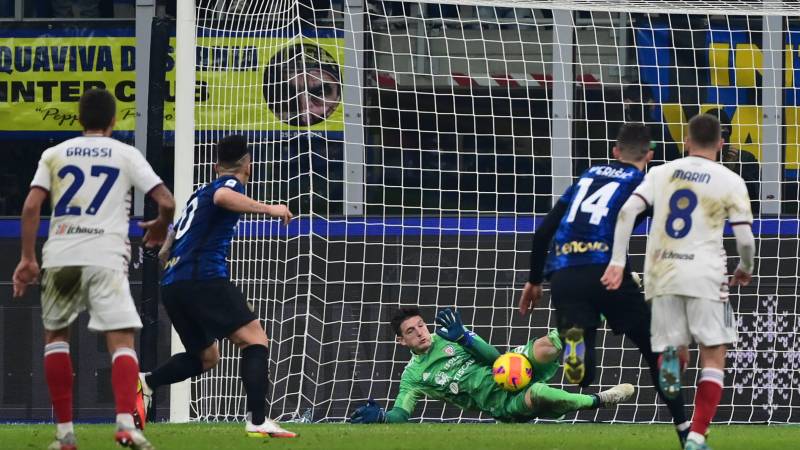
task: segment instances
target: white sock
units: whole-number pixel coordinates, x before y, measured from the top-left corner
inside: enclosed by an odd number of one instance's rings
[[[116,422],[118,426],[128,429],[135,428],[134,421],[131,413],[121,413],[116,415]]]
[[[690,428],[692,422],[688,421],[683,422],[683,423],[675,425],[676,429],[679,431],[684,431],[689,428]]]
[[[63,438],[66,434],[70,433],[74,433],[73,422],[67,422],[63,423],[57,423],[57,431],[56,435],[57,439]]]
[[[694,441],[695,443],[702,444],[705,442],[705,436],[699,433],[695,432],[690,432],[687,439],[690,440]]]
[[[141,381],[143,388],[143,392],[152,392],[152,390],[149,386],[146,381],[146,377],[152,372],[149,372],[145,373],[140,373],[139,380]]]

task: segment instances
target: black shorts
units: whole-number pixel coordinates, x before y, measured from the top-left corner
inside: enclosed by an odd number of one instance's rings
[[[162,301],[175,329],[187,351],[191,353],[198,353],[213,344],[214,340],[229,336],[236,330],[257,318],[249,306],[243,293],[227,279],[179,281],[162,287],[161,293]]]
[[[613,291],[607,291],[600,281],[607,265],[586,265],[566,268],[556,271],[550,276],[551,290],[551,302],[555,310],[559,329],[567,328],[576,325],[586,328],[598,328],[601,314],[605,316],[608,325],[615,334],[636,332],[649,334],[651,318],[650,307],[646,302],[639,286],[626,269],[620,289]]]

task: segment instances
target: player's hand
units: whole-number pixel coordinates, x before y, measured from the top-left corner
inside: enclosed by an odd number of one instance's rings
[[[138,223],[139,227],[146,231],[142,240],[143,244],[146,248],[152,248],[160,246],[165,242],[167,236],[169,223],[162,221],[158,218],[152,220]]]
[[[608,265],[608,266],[600,280],[607,290],[615,290],[619,288],[621,284],[623,277],[624,267],[612,265]]]
[[[13,275],[13,297],[16,298],[22,297],[26,292],[28,285],[35,283],[38,279],[40,271],[38,263],[35,259],[21,259],[16,268]]]
[[[542,296],[542,289],[541,284],[535,284],[527,281],[519,298],[519,312],[523,316],[531,312],[537,305]]]
[[[284,225],[288,225],[293,217],[293,215],[286,205],[271,205],[270,216],[281,219]]]
[[[745,272],[739,268],[737,268],[734,273],[729,282],[729,286],[748,286],[752,279],[752,274]]]
[[[450,308],[445,308],[437,313],[435,321],[439,326],[436,330],[436,334],[449,341],[469,345],[471,342],[471,335],[469,331],[465,329],[459,312],[451,310]]]
[[[385,422],[385,410],[377,404],[373,399],[369,399],[366,405],[357,408],[351,416],[351,423],[358,424],[381,423]]]

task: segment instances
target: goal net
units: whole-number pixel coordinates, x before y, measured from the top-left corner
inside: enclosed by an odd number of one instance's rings
[[[729,354],[724,394],[715,420],[722,422],[800,422],[800,337],[798,333],[798,171],[800,146],[800,3],[773,1],[459,1],[421,2],[334,0],[204,1],[178,20],[192,20],[196,36],[178,31],[177,55],[192,53],[196,67],[177,86],[196,85],[195,95],[178,95],[177,103],[194,109],[194,125],[178,125],[176,139],[183,135],[194,146],[177,145],[176,183],[195,188],[213,179],[213,143],[223,135],[242,132],[252,142],[254,165],[247,193],[260,201],[287,203],[297,217],[288,228],[256,216],[243,216],[231,252],[231,278],[246,294],[270,336],[270,416],[284,420],[341,421],[370,397],[389,407],[410,354],[396,343],[388,321],[399,306],[419,306],[430,324],[438,308],[458,307],[467,325],[502,351],[545,334],[555,321],[547,296],[530,317],[520,317],[515,306],[526,278],[532,232],[560,194],[589,165],[608,161],[619,125],[628,121],[648,123],[656,142],[654,164],[681,157],[687,120],[699,113],[716,114],[723,123],[726,142],[721,162],[746,179],[756,219],[757,275],[750,287],[734,290],[731,300],[737,313],[740,340]],[[569,415],[567,421],[669,422],[668,413],[658,402],[646,367],[635,347],[604,328],[599,331],[596,385],[587,392],[627,381],[639,387],[634,399],[616,408]],[[223,340],[221,365],[190,383],[188,405],[172,405],[173,413],[184,408],[192,420],[241,420],[245,412],[237,349]],[[437,401],[421,401],[412,420],[441,421],[489,420],[486,416],[457,410]],[[641,228],[631,244],[633,267],[641,271],[645,239]],[[692,399],[697,371],[687,371],[685,398]],[[559,371],[552,384],[565,387]],[[729,254],[736,254],[729,235]]]

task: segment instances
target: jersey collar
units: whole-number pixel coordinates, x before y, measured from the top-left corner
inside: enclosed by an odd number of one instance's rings
[[[631,163],[618,160],[615,160],[611,161],[610,165],[614,165],[624,167],[629,167],[634,169],[638,171],[641,171],[638,167]]]

